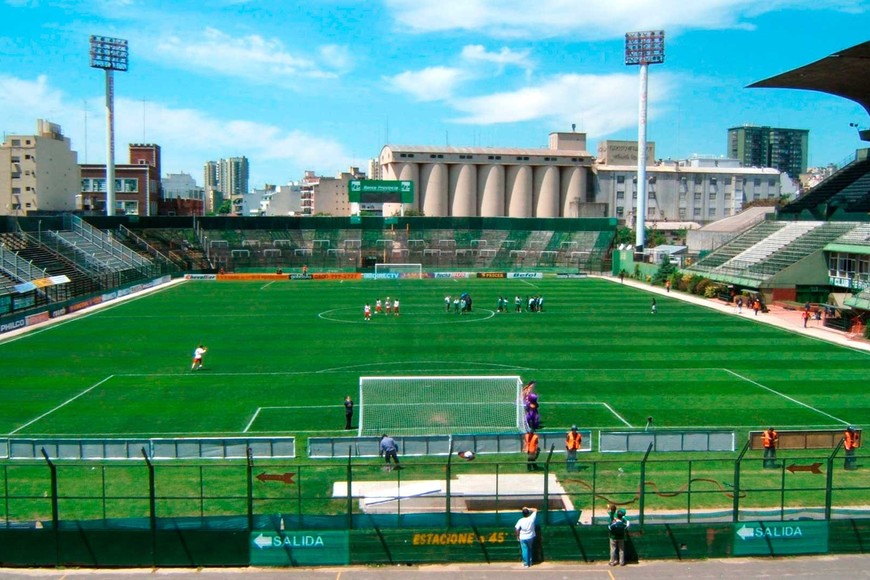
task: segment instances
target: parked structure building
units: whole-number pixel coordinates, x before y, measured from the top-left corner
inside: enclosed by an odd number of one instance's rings
[[[756,167],[775,168],[788,174],[792,179],[797,180],[801,174],[806,172],[808,164],[808,147],[809,131],[802,129],[791,129],[747,125],[728,129],[728,156],[741,162],[744,167]]]
[[[382,178],[388,180],[409,180],[415,183],[416,198],[410,209],[421,211],[427,216],[540,217],[587,217],[585,206],[588,200],[589,173],[594,159],[586,150],[586,137],[584,133],[551,133],[548,148],[534,149],[508,148],[401,146],[387,145],[381,150],[380,163]],[[384,204],[384,215],[398,212],[400,204]]]
[[[140,215],[144,216],[157,215],[161,194],[160,170],[161,166],[161,147],[156,144],[129,144],[129,164],[115,164],[115,213],[122,215]],[[105,214],[106,194],[106,164],[81,164],[81,173],[80,194],[76,205],[79,210],[89,213]]]
[[[73,211],[76,206],[76,196],[79,191],[81,176],[76,152],[72,150],[69,138],[64,136],[60,125],[38,118],[36,133],[29,135],[8,135],[0,147],[0,212],[4,215],[24,215],[28,212],[39,211]]]
[[[632,141],[605,141],[599,144],[597,160],[586,151],[586,136],[582,133],[552,133],[546,149],[434,147],[387,145],[381,151],[380,164],[383,179],[411,180],[415,183],[416,200],[409,206],[429,216],[532,217],[614,217],[633,224],[637,203],[637,143]],[[784,185],[781,172],[773,168],[742,167],[738,161],[724,158],[696,158],[678,161],[655,160],[655,143],[649,142],[648,147],[647,221],[687,221],[706,223],[738,213],[745,201],[775,199],[794,190],[788,179]],[[400,204],[384,204],[384,215],[396,214]]]

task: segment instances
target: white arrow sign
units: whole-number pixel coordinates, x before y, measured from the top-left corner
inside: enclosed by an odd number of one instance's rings
[[[256,539],[255,537],[254,543],[259,549],[263,549],[265,547],[271,546],[272,542],[271,538],[264,536],[261,532]]]
[[[750,528],[744,525],[736,533],[742,540],[746,540],[748,538],[754,537],[755,533],[754,528]]]

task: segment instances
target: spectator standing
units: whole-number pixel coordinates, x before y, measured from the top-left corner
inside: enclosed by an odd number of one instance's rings
[[[609,565],[614,566],[618,565],[625,566],[625,541],[628,531],[629,523],[625,517],[625,510],[621,509],[615,512],[615,516],[608,525],[608,530],[610,549],[610,558]]]
[[[576,425],[572,425],[566,436],[566,445],[567,457],[566,464],[568,473],[577,471],[577,454],[581,446],[582,440],[582,436],[578,431]]]
[[[763,468],[776,468],[776,450],[778,443],[778,433],[772,426],[762,433],[762,441],[764,449],[764,453]]]
[[[522,517],[515,523],[515,534],[520,546],[523,564],[526,568],[531,567],[533,558],[533,546],[536,533],[535,530],[535,523],[537,511],[536,508],[522,507]]]
[[[852,426],[848,426],[844,434],[844,442],[845,456],[844,469],[849,470],[856,470],[857,468],[856,460],[857,460],[855,452],[859,444],[859,436],[854,427]]]
[[[530,428],[523,438],[523,450],[527,455],[527,471],[537,471],[539,468],[536,462],[540,452],[539,443],[539,436],[536,434],[534,429]]]

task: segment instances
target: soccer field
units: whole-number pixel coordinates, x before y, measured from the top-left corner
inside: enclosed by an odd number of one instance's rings
[[[494,279],[237,282],[188,282],[0,342],[2,376],[0,430],[10,437],[114,437],[314,435],[344,435],[344,395],[357,398],[360,375],[517,375],[537,382],[543,429],[564,429],[572,424],[595,430],[643,427],[650,415],[658,428],[733,428],[743,432],[773,425],[780,429],[840,428],[849,423],[866,425],[870,416],[870,396],[866,393],[870,355],[757,323],[750,317],[725,314],[665,296],[657,296],[658,314],[650,314],[651,294],[602,279],[545,279],[535,280]],[[401,301],[401,316],[374,315],[371,322],[363,321],[363,304],[388,297]],[[463,292],[473,296],[474,312],[462,315],[445,311],[444,296]],[[544,296],[544,312],[514,312],[514,297]],[[208,347],[203,371],[190,371],[190,355],[200,342]],[[509,313],[495,312],[498,296],[509,298]]]

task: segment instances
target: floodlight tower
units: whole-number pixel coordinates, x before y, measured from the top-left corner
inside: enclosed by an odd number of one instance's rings
[[[106,215],[110,216],[115,215],[115,177],[114,154],[114,90],[113,71],[127,72],[128,68],[128,40],[91,35],[90,40],[90,67],[105,69],[107,136],[106,185]]]
[[[636,229],[636,252],[643,252],[645,239],[644,229],[646,216],[647,190],[646,164],[647,160],[647,139],[646,134],[647,116],[648,64],[664,63],[664,31],[626,32],[625,39],[625,65],[640,65],[640,87],[639,110],[637,190]]]

